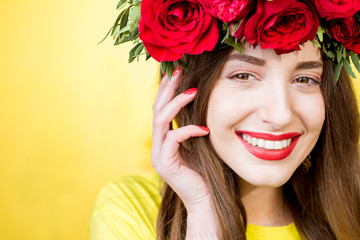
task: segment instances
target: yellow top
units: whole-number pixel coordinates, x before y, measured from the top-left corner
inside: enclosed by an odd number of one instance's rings
[[[123,177],[106,185],[100,192],[97,198],[90,221],[90,240],[116,240],[120,239],[133,240],[156,240],[156,221],[161,198],[159,190],[160,188],[160,180],[159,176],[154,174],[146,176],[133,176]],[[246,235],[248,240],[301,240],[294,223],[285,226],[277,227],[267,227],[248,224]]]

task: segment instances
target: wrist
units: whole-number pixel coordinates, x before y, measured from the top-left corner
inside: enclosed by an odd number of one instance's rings
[[[201,203],[203,204],[195,206],[188,210],[187,221],[187,227],[186,240],[191,240],[195,239],[200,240],[204,239],[215,240],[219,239],[218,236],[218,222],[216,213],[215,209],[210,201]]]
[[[210,232],[206,233],[198,233],[186,234],[186,240],[218,240],[219,238],[215,232],[211,232],[211,230],[207,230]]]

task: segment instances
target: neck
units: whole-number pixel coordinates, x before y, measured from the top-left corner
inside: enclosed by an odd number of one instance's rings
[[[262,187],[254,186],[241,180],[241,199],[243,203],[247,213],[247,220],[249,224],[257,225],[262,226],[284,226],[290,224],[293,220],[291,210],[284,198],[283,189],[282,187]]]

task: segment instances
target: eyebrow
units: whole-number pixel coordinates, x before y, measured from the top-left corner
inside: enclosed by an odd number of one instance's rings
[[[259,66],[264,66],[266,62],[265,60],[252,56],[244,54],[240,54],[236,53],[229,56],[229,60],[238,60],[250,63],[251,64]],[[297,70],[306,69],[323,68],[323,63],[320,61],[305,61],[297,64],[295,68]]]
[[[230,55],[228,60],[238,60],[242,61],[247,62],[254,65],[263,66],[265,65],[265,60],[248,55],[244,54],[239,54],[238,53]]]
[[[306,62],[302,62],[298,63],[295,69],[297,70],[306,69],[321,68],[322,70],[323,66],[323,63],[319,61],[304,61]]]

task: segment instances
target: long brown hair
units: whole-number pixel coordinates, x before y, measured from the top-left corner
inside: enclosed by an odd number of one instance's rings
[[[356,240],[360,239],[360,205],[359,138],[360,120],[354,92],[347,74],[343,71],[337,84],[333,84],[333,65],[331,61],[324,59],[324,65],[323,84],[322,88],[326,106],[326,119],[319,139],[311,154],[313,164],[308,173],[303,173],[299,167],[290,179],[284,186],[285,195],[291,206],[296,226],[303,239],[315,240],[322,239]],[[212,146],[208,137],[192,138],[182,143],[179,150],[186,164],[203,176],[204,180],[208,184],[218,218],[220,239],[246,239],[246,212],[240,198],[237,174],[222,161]],[[194,56],[187,56],[186,62],[189,69],[184,74],[177,92],[180,93],[192,87],[198,87],[198,92],[194,101],[182,109],[176,119],[179,126],[185,126],[191,124],[206,126],[208,99],[213,88],[229,55],[233,49],[227,46],[219,45],[213,51]],[[172,189],[165,183],[162,193],[163,197],[158,217],[157,229],[158,239],[167,239],[176,240],[185,239],[186,231],[186,210],[180,199]]]

